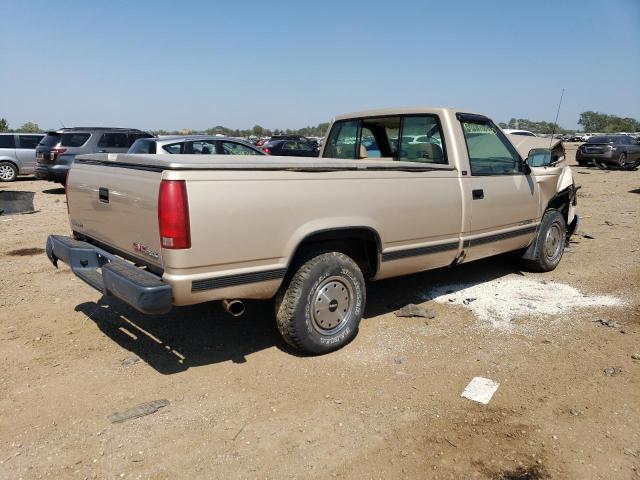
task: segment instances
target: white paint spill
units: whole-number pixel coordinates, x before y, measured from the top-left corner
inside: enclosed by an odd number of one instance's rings
[[[475,284],[465,283],[445,285],[433,288],[423,299],[428,300],[432,299],[438,303],[460,305],[470,309],[479,320],[498,329],[508,331],[513,328],[512,321],[520,317],[535,316],[558,315],[578,308],[597,307],[611,307],[624,305],[623,301],[618,298],[610,296],[584,294],[572,286],[560,283],[529,278],[514,274],[510,274],[501,278]]]
[[[488,404],[494,394],[497,390],[500,384],[490,379],[479,377],[473,377],[460,396],[483,404]]]

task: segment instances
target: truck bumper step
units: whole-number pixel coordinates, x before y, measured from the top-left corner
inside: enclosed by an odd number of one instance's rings
[[[172,307],[172,291],[171,286],[165,283],[156,275],[140,268],[102,249],[83,241],[79,241],[67,236],[51,235],[47,238],[46,251],[47,255],[55,267],[61,261],[69,266],[75,275],[86,283],[104,294],[118,298],[142,313],[149,314],[160,314],[168,312]]]

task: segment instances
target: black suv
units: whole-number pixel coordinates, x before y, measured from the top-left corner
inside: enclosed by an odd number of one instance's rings
[[[73,162],[76,155],[94,153],[126,153],[135,140],[142,138],[151,138],[152,134],[137,129],[123,128],[93,127],[75,127],[49,131],[36,148],[36,164],[35,174],[37,178],[65,184],[67,174]]]

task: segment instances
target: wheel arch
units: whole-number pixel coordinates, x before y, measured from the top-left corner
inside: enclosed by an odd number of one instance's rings
[[[307,233],[297,244],[291,253],[287,266],[287,275],[302,261],[307,259],[310,252],[321,250],[332,250],[341,252],[351,257],[358,265],[367,279],[376,275],[380,267],[382,247],[382,242],[379,234],[374,228],[367,226],[342,226],[317,230]]]

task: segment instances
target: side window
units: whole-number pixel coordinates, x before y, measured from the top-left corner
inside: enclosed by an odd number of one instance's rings
[[[24,149],[35,149],[43,137],[44,136],[32,135],[19,135],[19,148]]]
[[[200,140],[202,141],[197,141],[191,142],[192,149],[191,153],[196,154],[202,154],[207,155],[216,154],[216,146],[214,141],[204,140]]]
[[[15,148],[15,144],[14,135],[10,134],[8,135],[0,135],[0,148]]]
[[[104,133],[100,139],[97,147],[110,148],[129,148],[129,140],[126,134],[122,133]]]
[[[310,143],[301,141],[299,142],[297,142],[297,149],[303,151],[312,151],[314,150]]]
[[[288,141],[286,142],[285,142],[282,148],[282,150],[297,150],[297,142],[292,141]]]
[[[358,121],[341,121],[334,124],[327,141],[323,156],[329,158],[356,159],[356,146],[358,130]]]
[[[92,135],[89,133],[63,133],[60,140],[60,146],[65,147],[80,147],[84,145]]]
[[[184,143],[174,143],[176,144],[171,144],[163,146],[162,148],[167,152],[171,154],[178,154],[183,153],[184,147]]]
[[[398,157],[402,161],[445,164],[447,163],[440,124],[435,116],[408,116],[403,118],[402,133],[402,140]]]
[[[472,175],[494,175],[513,174],[521,172],[521,165],[520,158],[515,149],[491,121],[477,122],[461,121],[467,147]]]
[[[259,155],[259,153],[251,148],[247,146],[234,142],[222,141],[221,143],[223,154],[238,155]]]

